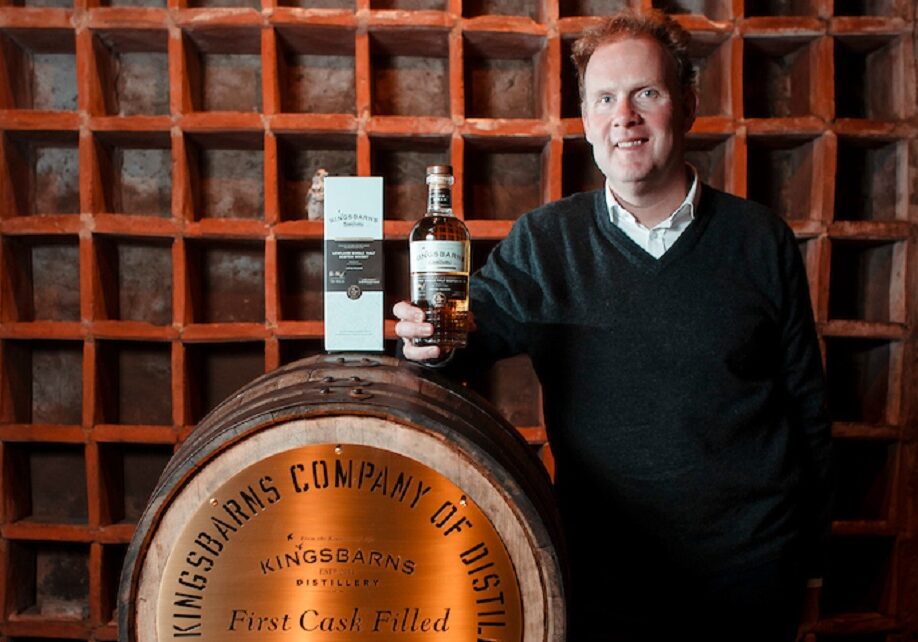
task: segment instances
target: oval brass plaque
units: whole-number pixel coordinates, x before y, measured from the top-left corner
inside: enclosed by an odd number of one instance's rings
[[[453,483],[433,469],[396,453],[367,445],[306,445],[262,459],[227,480],[212,497],[206,497],[184,527],[168,557],[159,590],[157,621],[157,640],[200,638],[215,642],[256,640],[299,641],[435,640],[442,641],[521,641],[523,626],[519,583],[503,541],[483,512]]]

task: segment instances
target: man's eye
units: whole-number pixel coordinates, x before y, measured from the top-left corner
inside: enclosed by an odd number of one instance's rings
[[[645,98],[655,98],[659,96],[659,92],[654,89],[649,88],[641,91],[641,96]]]
[[[599,102],[602,104],[607,104],[611,103],[611,97],[612,96],[604,95],[599,98]]]

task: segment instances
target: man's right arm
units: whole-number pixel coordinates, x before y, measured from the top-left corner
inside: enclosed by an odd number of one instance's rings
[[[528,320],[538,305],[540,290],[531,275],[529,262],[532,257],[529,226],[521,218],[508,235],[490,254],[485,265],[470,278],[470,330],[468,346],[458,351],[448,367],[449,373],[464,377],[477,373],[491,365],[494,361],[528,351]],[[434,328],[424,320],[424,312],[407,301],[400,301],[392,308],[397,320],[395,332],[403,341],[403,355],[406,359],[420,361],[438,358],[440,349],[435,346],[415,346],[411,339],[430,336]]]

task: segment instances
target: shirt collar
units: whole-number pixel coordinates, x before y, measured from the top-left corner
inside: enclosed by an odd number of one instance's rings
[[[667,229],[671,228],[684,229],[694,218],[694,212],[700,199],[701,186],[696,168],[687,162],[686,167],[691,173],[692,179],[690,187],[685,198],[669,217],[656,225],[653,229]],[[611,222],[617,226],[620,226],[622,218],[626,218],[630,224],[641,226],[632,213],[618,203],[607,178],[606,183],[605,194]]]

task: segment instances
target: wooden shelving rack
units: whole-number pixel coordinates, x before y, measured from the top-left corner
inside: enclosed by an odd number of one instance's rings
[[[817,640],[898,642],[918,636],[918,450],[918,267],[918,117],[916,113],[916,15],[910,0],[226,0],[0,0],[0,570],[0,640],[115,640],[116,585],[127,542],[156,478],[174,449],[208,410],[244,382],[281,364],[318,351],[322,345],[322,223],[306,220],[306,195],[313,172],[385,176],[388,303],[407,296],[406,234],[425,204],[424,166],[449,161],[456,172],[455,210],[470,224],[478,265],[524,210],[602,184],[582,135],[570,45],[583,29],[623,5],[671,9],[691,32],[701,91],[700,116],[690,136],[691,160],[714,186],[764,202],[791,222],[806,260],[828,373],[841,486]],[[552,467],[541,418],[538,384],[525,357],[503,362],[475,385],[493,399]]]

